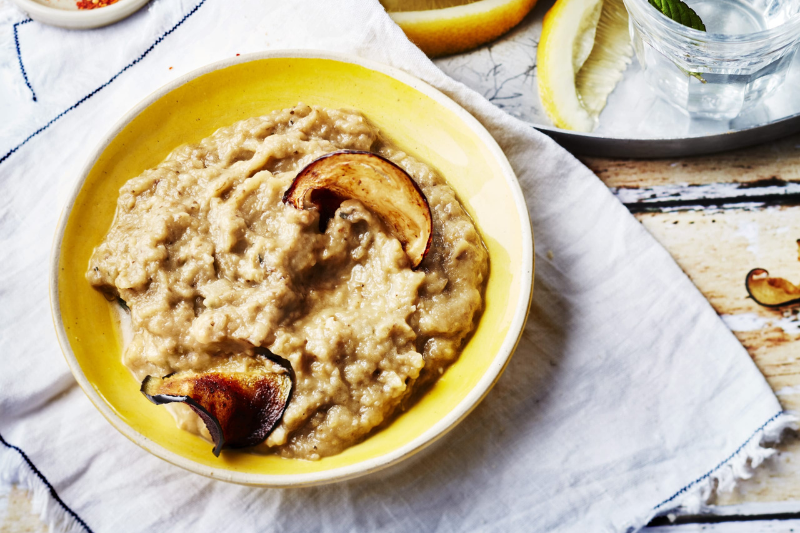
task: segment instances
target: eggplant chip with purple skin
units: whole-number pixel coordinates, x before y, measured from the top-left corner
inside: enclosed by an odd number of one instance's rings
[[[320,211],[320,226],[322,230],[343,201],[349,199],[357,200],[382,220],[394,237],[398,239],[410,260],[412,269],[418,267],[430,249],[432,241],[432,217],[428,201],[418,184],[398,165],[374,153],[354,150],[341,150],[317,158],[300,171],[283,197],[283,202],[297,209],[305,209],[312,205]]]
[[[223,448],[240,448],[254,446],[264,441],[275,427],[283,415],[292,393],[292,377],[289,371],[278,373],[264,368],[243,372],[210,372],[198,373],[191,371],[179,372],[164,377],[148,376],[142,382],[141,391],[148,399],[157,405],[176,402],[185,403],[202,419],[210,433],[215,446],[212,452],[218,457]]]
[[[796,303],[800,303],[800,287],[782,278],[777,278],[769,277],[769,273],[765,269],[757,268],[752,270],[747,274],[746,281],[746,289],[751,297],[759,304],[766,307],[779,307]]]

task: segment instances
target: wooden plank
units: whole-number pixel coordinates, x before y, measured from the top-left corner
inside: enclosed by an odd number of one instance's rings
[[[778,177],[788,181],[800,181],[800,134],[799,134],[768,144],[740,150],[707,156],[702,156],[669,160],[634,160],[595,158],[582,157],[581,160],[591,169],[610,187],[633,187],[667,185],[683,183],[692,184],[701,184],[758,181]]]
[[[10,489],[1,489],[0,498],[0,533],[47,533],[48,527],[39,519],[38,515],[33,512],[29,493],[13,485]]]
[[[787,181],[774,177],[767,180],[744,183],[718,183],[698,185],[679,184],[675,185],[659,185],[641,188],[611,188],[612,193],[633,213],[646,212],[671,212],[683,210],[720,209],[753,209],[781,205],[800,205],[800,182]]]
[[[800,520],[793,520],[744,521],[736,522],[706,523],[696,523],[673,525],[652,526],[644,529],[643,533],[795,533],[800,532]]]
[[[744,288],[744,277],[750,269],[757,266],[800,283],[800,266],[796,242],[800,233],[800,134],[772,144],[718,155],[670,160],[639,161],[584,158],[586,163],[669,251],[745,346],[775,391],[785,409],[800,412],[800,323],[797,308],[770,310],[759,306],[749,299]],[[800,437],[791,433],[778,449],[778,453],[748,480],[740,483],[732,493],[717,495],[715,513],[729,515],[800,513]]]
[[[781,206],[762,209],[693,210],[671,212],[640,213],[635,216],[668,250],[747,349],[786,409],[800,412],[800,315],[797,307],[781,310],[763,308],[749,298],[744,286],[745,275],[754,267],[766,268],[773,274],[800,282],[800,265],[796,240],[800,237],[800,206]],[[800,439],[790,434],[776,456],[755,472],[751,479],[740,483],[733,493],[717,495],[717,505],[732,505],[789,502],[784,511],[800,512]],[[775,510],[763,507],[760,512],[771,513]]]

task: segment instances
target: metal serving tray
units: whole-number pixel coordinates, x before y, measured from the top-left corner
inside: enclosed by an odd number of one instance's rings
[[[680,111],[657,97],[647,85],[635,57],[625,73],[623,79],[609,98],[608,103],[601,115],[599,127],[592,133],[581,133],[553,127],[540,103],[537,85],[536,52],[544,15],[555,0],[541,0],[521,24],[495,42],[468,53],[438,59],[434,62],[447,74],[480,93],[499,107],[550,136],[569,150],[579,154],[594,156],[632,158],[648,158],[690,156],[740,148],[769,141],[800,131],[800,53],[796,56],[783,85],[774,93],[755,107],[731,121],[691,120]]]

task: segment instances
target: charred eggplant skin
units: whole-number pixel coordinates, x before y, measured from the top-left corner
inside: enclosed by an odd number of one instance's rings
[[[745,287],[750,297],[759,305],[769,308],[778,308],[800,303],[800,288],[792,283],[782,278],[771,278],[767,270],[760,268],[753,268],[747,275],[745,279]]]
[[[433,230],[432,215],[427,198],[419,186],[407,172],[395,163],[375,153],[356,150],[339,150],[322,156],[314,160],[300,171],[284,194],[282,203],[304,210],[310,203],[320,211],[320,228],[323,232],[329,220],[342,202],[347,199],[359,200],[379,217],[401,243],[409,258],[413,269],[417,268],[430,250]],[[363,167],[372,168],[372,174],[364,172]]]
[[[213,452],[217,457],[224,448],[240,448],[254,446],[264,441],[280,421],[291,397],[294,379],[292,371],[281,373],[253,371],[249,372],[209,372],[203,373],[181,372],[162,377],[148,376],[143,380],[140,391],[154,404],[185,403],[203,420],[215,444]]]
[[[156,382],[169,377],[159,378],[152,376],[148,376],[142,381],[141,391],[146,398],[156,405],[161,405],[171,403],[186,403],[204,422],[210,434],[215,445],[212,451],[215,456],[219,456],[226,443],[220,422],[200,404],[188,396],[178,396],[163,394],[150,395],[145,391],[159,386]]]

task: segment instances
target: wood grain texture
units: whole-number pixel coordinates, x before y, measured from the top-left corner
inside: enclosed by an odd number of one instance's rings
[[[16,486],[12,486],[9,490],[4,490],[0,497],[0,529],[0,533],[46,533],[49,529],[32,510],[30,494]]]
[[[800,412],[800,306],[793,306],[778,310],[761,307],[748,297],[744,284],[745,275],[754,267],[766,268],[773,275],[800,282],[800,266],[797,241],[800,237],[800,201],[790,189],[800,178],[800,135],[772,144],[732,153],[678,160],[630,161],[591,159],[584,160],[632,211],[641,210],[646,202],[659,201],[659,208],[636,213],[636,217],[668,250],[744,345],[787,410]],[[747,506],[751,513],[770,513],[776,503],[793,512],[800,512],[800,437],[789,435],[773,458],[755,472],[751,479],[740,483],[732,493],[717,495],[716,504],[737,509]],[[753,193],[752,187],[724,187],[717,184],[748,183],[764,189],[759,202],[712,206],[691,206],[700,191],[707,196],[722,191],[721,196],[734,197]],[[789,197],[776,197],[776,189],[789,191]]]
[[[800,282],[800,265],[796,240],[800,237],[800,207],[773,207],[757,210],[697,211],[640,214],[636,217],[671,253],[681,267],[701,291],[747,349],[786,409],[800,412],[800,312],[796,305],[782,310],[768,309],[757,305],[747,294],[744,284],[746,273],[754,267],[764,267],[773,274]],[[720,505],[734,505],[743,503],[796,501],[800,512],[800,439],[790,434],[779,448],[779,453],[758,470],[751,479],[740,483],[732,493],[718,495],[716,503]]]
[[[757,521],[727,522],[717,523],[700,523],[673,525],[650,527],[645,530],[648,533],[795,533],[800,532],[800,520],[759,520]]]
[[[685,183],[690,184],[701,184],[735,182],[749,182],[767,179],[776,176],[786,180],[800,180],[800,135],[794,135],[773,143],[735,151],[712,155],[665,160],[643,160],[609,159],[582,157],[581,160],[590,168],[610,187],[650,187],[660,185]]]

